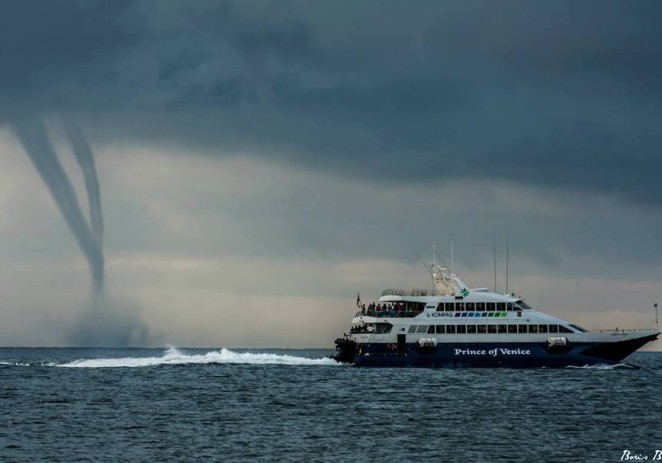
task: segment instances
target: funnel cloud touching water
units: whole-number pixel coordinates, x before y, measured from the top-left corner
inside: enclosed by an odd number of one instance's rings
[[[106,295],[104,284],[104,259],[102,247],[103,235],[103,223],[99,184],[92,149],[75,122],[69,119],[64,119],[64,127],[75,157],[83,172],[89,202],[91,229],[87,223],[83,214],[74,188],[57,155],[41,117],[34,115],[22,115],[13,119],[12,126],[20,142],[51,194],[70,230],[74,236],[90,267],[93,286],[90,298],[69,337],[70,343],[77,346],[118,346],[141,345],[146,342],[148,335],[147,327],[140,318],[136,309],[113,299]]]

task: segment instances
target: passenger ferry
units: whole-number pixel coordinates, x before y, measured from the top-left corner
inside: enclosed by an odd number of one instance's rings
[[[434,290],[418,289],[411,290],[389,289],[384,291],[376,304],[362,305],[357,295],[358,311],[352,320],[349,332],[335,341],[337,354],[333,357],[338,361],[364,367],[417,367],[440,368],[467,367],[560,367],[618,363],[644,345],[657,339],[660,333],[656,330],[619,330],[590,332],[577,325],[534,309],[521,298],[514,295],[491,292],[485,288],[469,289],[453,272],[433,263],[430,270],[434,285]]]

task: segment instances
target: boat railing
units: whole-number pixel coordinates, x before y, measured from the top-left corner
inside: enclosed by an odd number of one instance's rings
[[[616,328],[614,329],[608,329],[592,331],[590,331],[594,333],[609,334],[619,334],[638,333],[654,331],[655,330],[651,328],[647,329],[646,328],[632,329],[622,329]]]
[[[355,317],[367,316],[379,318],[410,318],[418,315],[423,312],[420,310],[411,311],[413,310],[406,310],[388,309],[384,310],[368,309],[363,310],[356,311]]]
[[[402,289],[390,288],[391,289],[386,289],[382,292],[381,296],[442,296],[448,296],[455,295],[457,291],[445,289],[416,289],[406,290]]]

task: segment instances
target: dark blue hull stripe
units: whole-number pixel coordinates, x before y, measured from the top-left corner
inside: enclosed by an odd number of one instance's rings
[[[540,343],[445,343],[426,348],[411,344],[404,346],[380,343],[359,345],[354,356],[354,365],[370,367],[416,367],[439,368],[474,367],[556,367],[577,366],[618,363],[648,341],[641,342],[624,344],[618,355],[600,356],[600,349],[606,343],[573,343],[565,349],[552,350]],[[613,355],[613,345],[610,351]]]

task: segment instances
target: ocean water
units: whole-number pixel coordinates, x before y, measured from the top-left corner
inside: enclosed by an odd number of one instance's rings
[[[313,350],[135,349],[0,348],[0,462],[212,462],[421,462],[615,462],[638,456],[653,461],[662,446],[662,353],[637,353],[626,360],[631,366],[525,370],[503,369],[428,370],[424,369],[361,369],[339,364],[323,357],[333,351]]]

